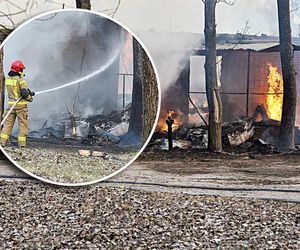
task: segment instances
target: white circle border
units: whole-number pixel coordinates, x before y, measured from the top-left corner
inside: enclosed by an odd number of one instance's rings
[[[74,11],[81,12],[85,12],[90,14],[94,14],[105,18],[119,25],[133,36],[138,42],[142,46],[151,62],[153,68],[156,76],[158,92],[158,104],[156,117],[154,122],[153,127],[147,139],[143,145],[132,159],[124,166],[111,174],[102,178],[93,181],[80,183],[65,183],[52,181],[36,175],[27,170],[21,166],[14,160],[13,160],[0,144],[0,149],[4,154],[14,165],[27,174],[43,182],[54,185],[60,186],[75,187],[79,187],[96,184],[104,181],[118,174],[124,170],[132,164],[140,155],[144,150],[148,144],[155,130],[156,125],[158,121],[160,112],[161,104],[161,93],[160,82],[157,69],[151,56],[149,52],[141,40],[137,36],[134,32],[133,32],[126,26],[120,22],[109,16],[92,10],[79,9],[75,8],[67,8],[65,9],[59,9],[46,12],[33,17],[26,21],[20,25],[10,33],[0,45],[0,49],[2,49],[11,36],[24,26],[33,21],[39,18],[44,17],[48,15],[57,13],[62,12],[70,12]]]

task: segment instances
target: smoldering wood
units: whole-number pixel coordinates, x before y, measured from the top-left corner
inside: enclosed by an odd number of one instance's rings
[[[122,117],[131,110],[131,105],[128,105],[126,108],[120,111],[112,111],[109,115],[105,115],[99,114],[89,115],[86,119],[87,122],[96,123],[105,123],[111,121],[112,121],[115,123],[119,123],[122,121]]]
[[[114,120],[114,121],[118,120],[116,121],[121,122],[121,115],[125,113],[130,111],[130,109],[132,108],[128,107],[126,108],[121,111],[117,112],[113,114],[111,114],[107,116],[104,117],[106,118],[102,118],[99,120],[97,120],[98,124],[100,122],[106,122],[110,120]]]
[[[105,144],[106,142],[119,143],[120,139],[128,130],[129,116],[129,107],[125,110],[121,111],[112,111],[109,115],[96,114],[86,117],[88,118],[79,117],[75,117],[75,124],[69,119],[68,113],[62,114],[56,117],[52,117],[50,121],[46,120],[34,121],[35,124],[41,124],[40,129],[33,130],[29,131],[28,136],[32,140],[47,139],[47,142],[52,143],[58,143],[64,141],[64,145],[68,143],[82,145],[82,144],[89,145],[96,145]],[[73,131],[74,127],[76,130],[76,137],[74,137]]]
[[[279,138],[279,142],[278,146],[283,150],[289,150],[295,148],[294,140],[295,136],[295,124],[296,112],[297,98],[296,77],[294,64],[293,59],[293,50],[291,33],[290,16],[290,1],[282,0],[277,0],[278,10],[279,29],[280,47],[280,52],[282,69],[283,81],[283,86],[284,92],[283,97],[282,116],[280,128]]]
[[[106,137],[111,141],[115,143],[118,143],[120,139],[120,138],[114,135],[103,129],[99,127],[95,127],[95,135],[101,136],[105,136]]]
[[[267,121],[268,119],[267,111],[266,110],[263,104],[260,104],[259,106],[258,104],[254,112],[253,117],[254,121],[257,120],[259,114],[261,115],[262,119],[262,121]]]
[[[274,120],[269,119],[266,121],[255,122],[252,117],[240,117],[239,119],[231,123],[226,123],[222,124],[222,140],[223,146],[228,152],[240,153],[252,151],[259,153],[277,153],[277,147],[276,147],[279,130],[279,122]],[[208,128],[204,125],[196,127],[187,127],[182,124],[177,128],[172,131],[174,148],[178,147],[179,144],[182,149],[207,149],[208,141]],[[168,140],[168,132],[156,132],[150,142],[149,147],[153,148],[166,150],[165,142]],[[161,139],[166,137],[167,139]]]
[[[244,143],[250,140],[254,135],[254,128],[252,125],[252,120],[248,121],[246,121],[242,123],[240,123],[241,127],[235,128],[236,131],[232,133],[228,133],[227,135],[230,146],[235,146],[233,147],[239,146]],[[241,131],[238,130],[243,130]]]

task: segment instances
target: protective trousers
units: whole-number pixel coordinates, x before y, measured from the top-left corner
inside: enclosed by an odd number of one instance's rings
[[[6,145],[11,134],[13,129],[16,118],[17,116],[18,118],[18,146],[21,147],[26,147],[26,140],[28,132],[28,110],[27,106],[22,108],[14,109],[10,114],[5,122],[0,136],[1,140],[0,141],[2,146]],[[8,112],[9,108],[7,111]]]

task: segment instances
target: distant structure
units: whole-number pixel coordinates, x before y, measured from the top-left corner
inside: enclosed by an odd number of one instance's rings
[[[221,86],[220,91],[223,107],[223,122],[231,122],[241,116],[252,116],[258,105],[266,105],[266,97],[268,94],[268,87],[267,78],[269,74],[269,64],[277,68],[281,75],[281,65],[279,49],[279,37],[269,36],[267,34],[255,35],[245,35],[240,32],[235,34],[217,34],[217,54],[219,57]],[[162,100],[161,107],[161,111],[176,110],[183,114],[182,121],[188,123],[191,107],[188,97],[190,96],[195,99],[198,107],[203,108],[203,113],[207,112],[205,105],[206,95],[204,70],[200,71],[199,67],[204,67],[205,52],[204,41],[204,36],[198,33],[162,32],[152,32],[152,40],[159,36],[169,37],[168,41],[179,41],[183,36],[185,40],[195,41],[196,46],[189,48],[189,51],[183,59],[180,65],[180,71],[176,80],[170,86]],[[295,66],[297,73],[298,93],[300,92],[300,37],[294,37],[293,41]],[[197,79],[201,79],[195,90],[195,86],[191,87],[191,69],[201,74]],[[200,58],[203,66],[193,65],[192,57]],[[297,111],[296,120],[297,125],[300,125],[300,107]],[[300,95],[298,94],[298,106],[300,104]],[[150,32],[146,35],[150,36]]]

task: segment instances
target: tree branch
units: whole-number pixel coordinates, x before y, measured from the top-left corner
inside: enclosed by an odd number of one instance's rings
[[[115,17],[114,16],[118,10],[120,6],[121,2],[121,0],[118,0],[117,6],[116,7],[114,11],[112,12],[111,17]]]
[[[206,126],[208,127],[208,124],[204,118],[200,113],[200,112],[197,107],[192,100],[190,96],[189,95],[189,100],[190,102],[193,106],[200,117]]]
[[[231,6],[235,4],[236,0],[231,1],[227,0],[217,0],[217,3],[224,3]]]
[[[251,27],[249,25],[249,20],[247,20],[245,24],[245,26],[246,27],[242,28],[241,38],[230,48],[232,50],[238,46],[241,42],[242,41],[246,38],[244,37],[249,34],[249,31]],[[216,63],[216,64],[220,63],[222,60],[222,58]],[[225,55],[229,52],[226,52],[222,55]],[[257,34],[256,32],[255,36]],[[229,51],[228,49],[227,51]]]
[[[298,10],[299,8],[300,10],[300,6],[299,6],[295,8],[291,10],[290,9],[290,13]]]

